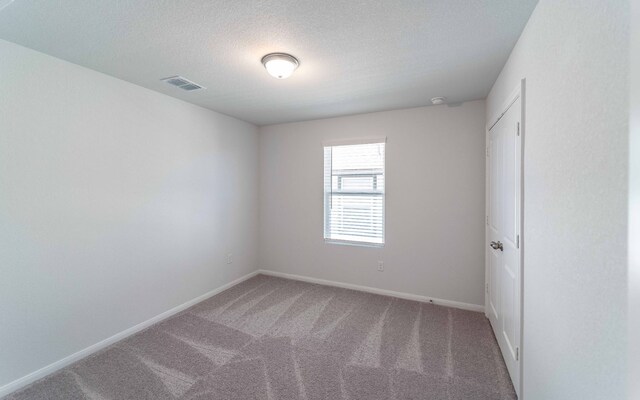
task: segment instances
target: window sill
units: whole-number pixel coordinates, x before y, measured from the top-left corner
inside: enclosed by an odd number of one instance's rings
[[[376,243],[364,242],[352,241],[332,239],[325,239],[325,244],[331,244],[348,246],[363,247],[378,248],[382,248],[384,247],[384,243]]]

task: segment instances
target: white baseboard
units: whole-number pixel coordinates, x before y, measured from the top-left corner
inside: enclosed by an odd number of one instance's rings
[[[231,282],[208,292],[132,327],[118,333],[110,337],[64,358],[0,387],[0,398],[9,394],[31,383],[55,372],[75,362],[111,345],[148,327],[172,316],[202,301],[234,286],[258,274],[258,270],[253,272]]]
[[[444,306],[467,310],[479,312],[484,312],[484,305],[479,305],[441,299],[419,295],[376,288],[346,283],[285,273],[262,269],[258,271],[261,274],[272,276],[319,284],[349,289],[382,295],[428,303]]]
[[[0,387],[0,398],[20,389],[77,361],[105,348],[150,326],[174,315],[200,302],[234,286],[258,274],[266,275],[325,285],[355,290],[382,295],[451,307],[478,312],[484,312],[484,306],[400,292],[316,278],[261,269],[253,272],[162,313],[156,316],[75,353]]]

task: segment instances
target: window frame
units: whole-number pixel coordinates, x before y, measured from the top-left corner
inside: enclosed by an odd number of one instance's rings
[[[329,141],[323,142],[323,198],[323,237],[325,244],[331,244],[362,247],[383,248],[386,243],[386,201],[387,187],[386,183],[387,141],[387,137],[381,138],[353,139]],[[325,182],[327,166],[325,163],[324,152],[327,147],[332,147],[371,144],[379,144],[384,144],[384,154],[382,170],[382,177],[384,181],[384,191],[378,193],[382,198],[382,217],[381,242],[339,239],[327,237],[327,225],[330,224],[331,210],[327,208],[327,204],[331,204],[333,191],[327,192],[325,189]],[[354,193],[345,192],[344,194],[350,195],[375,196],[377,193]],[[377,186],[377,174],[365,174],[372,175],[375,183],[373,187]],[[333,176],[333,170],[330,164],[329,168],[331,176]],[[333,152],[332,150],[331,160],[331,164],[333,163]],[[330,182],[331,186],[334,183]]]

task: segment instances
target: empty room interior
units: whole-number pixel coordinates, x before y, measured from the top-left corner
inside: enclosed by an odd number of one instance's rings
[[[640,357],[633,356],[640,336],[640,146],[640,5],[630,0],[327,0],[0,0],[0,399],[184,400],[640,400]]]

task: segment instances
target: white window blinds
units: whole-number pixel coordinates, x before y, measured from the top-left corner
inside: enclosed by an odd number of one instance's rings
[[[385,142],[372,143],[324,146],[324,239],[332,241],[359,242],[380,245],[384,244],[385,169]]]

